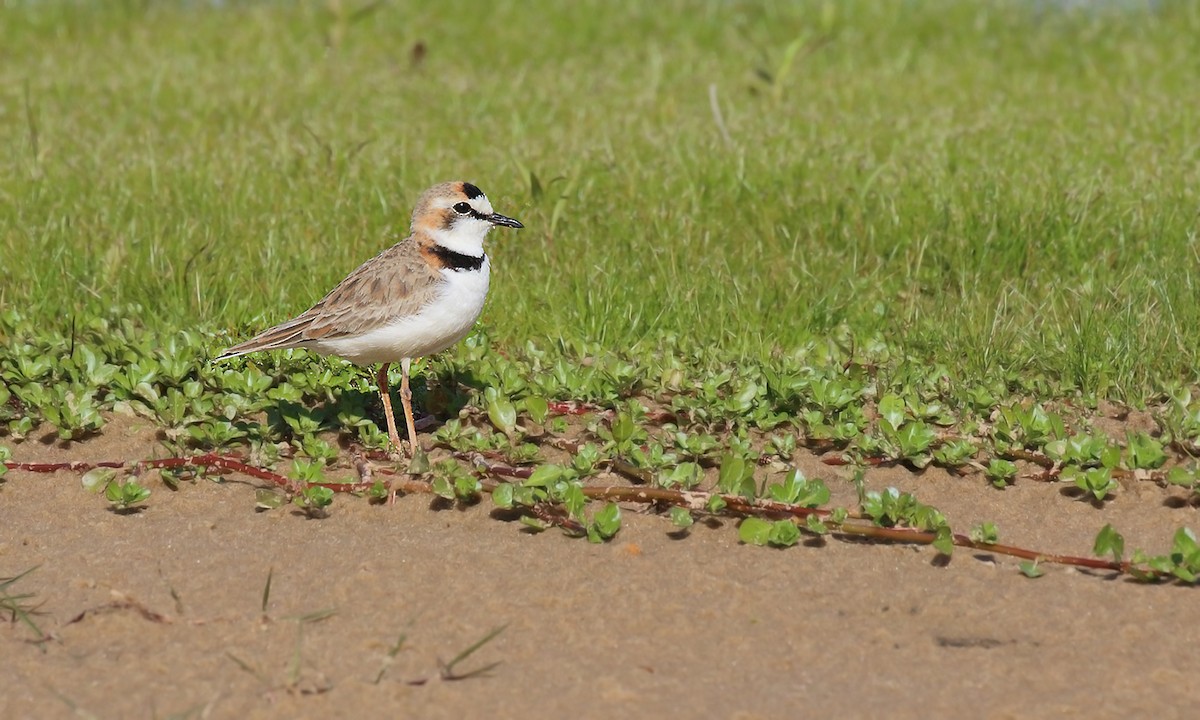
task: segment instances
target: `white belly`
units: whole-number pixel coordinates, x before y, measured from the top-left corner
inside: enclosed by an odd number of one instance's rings
[[[478,271],[455,271],[447,268],[440,271],[444,279],[441,290],[435,299],[416,313],[359,336],[314,342],[310,347],[319,353],[337,355],[359,365],[398,361],[427,356],[448,348],[466,336],[474,325],[482,309],[489,286],[490,261],[487,257]]]

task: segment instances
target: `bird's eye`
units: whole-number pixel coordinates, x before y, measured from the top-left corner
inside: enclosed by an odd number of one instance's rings
[[[459,202],[453,206],[453,210],[458,213],[464,215],[470,214],[472,209],[470,205],[466,202]]]

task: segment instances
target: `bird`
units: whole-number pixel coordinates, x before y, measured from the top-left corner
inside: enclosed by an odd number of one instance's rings
[[[491,263],[482,245],[492,227],[524,228],[518,220],[495,212],[485,193],[471,182],[455,181],[437,184],[422,193],[412,213],[410,235],[359,266],[307,311],[222,352],[215,362],[259,351],[301,348],[321,354],[339,356],[361,367],[381,363],[375,377],[386,415],[389,440],[397,457],[403,452],[391,404],[388,371],[391,364],[400,363],[402,371],[400,395],[407,425],[410,457],[415,457],[419,449],[413,416],[409,383],[411,361],[449,348],[470,333],[481,312],[489,288]]]

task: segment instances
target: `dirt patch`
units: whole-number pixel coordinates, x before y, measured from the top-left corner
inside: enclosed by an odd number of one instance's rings
[[[489,504],[440,510],[427,496],[403,497],[391,508],[340,495],[327,518],[315,521],[288,510],[254,511],[254,481],[233,476],[184,484],[174,493],[155,481],[147,509],[123,516],[80,488],[79,473],[36,474],[13,471],[0,483],[0,577],[38,566],[11,590],[32,593],[42,605],[36,620],[54,639],[39,645],[21,623],[0,623],[0,718],[159,717],[190,712],[194,718],[272,717],[655,716],[776,717],[791,712],[890,717],[1180,716],[1200,698],[1194,628],[1200,625],[1195,588],[1147,585],[1053,566],[1037,581],[1020,576],[1014,559],[961,551],[944,567],[929,549],[831,540],[778,550],[741,546],[733,522],[696,526],[680,540],[667,520],[627,508],[623,529],[611,544],[593,545],[551,531],[536,535],[494,517]],[[1170,492],[1145,483],[1129,488],[1101,509],[1071,497],[1060,486],[1023,482],[999,492],[979,478],[883,467],[867,472],[868,487],[913,490],[963,531],[982,520],[997,522],[1002,540],[1049,551],[1088,555],[1096,532],[1107,521],[1123,531],[1129,545],[1163,553],[1175,526],[1200,527],[1195,506],[1169,502]],[[13,447],[16,461],[146,458],[162,454],[149,423],[116,418],[100,437],[67,448],[34,440]],[[805,455],[801,466],[850,502],[849,472]],[[440,666],[501,625],[504,631],[454,668],[460,674],[500,662],[484,675],[446,681]],[[261,607],[268,576],[272,581],[266,613]]]

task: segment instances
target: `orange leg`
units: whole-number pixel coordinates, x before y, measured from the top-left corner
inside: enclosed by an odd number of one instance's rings
[[[400,394],[407,424],[410,446],[410,455],[415,456],[420,447],[418,444],[411,402],[412,394],[409,385],[409,375],[411,360],[406,358],[401,361],[402,369],[402,382]]]
[[[403,454],[403,448],[398,433],[391,403],[387,373],[390,363],[384,363],[377,373],[376,378],[384,407],[390,441],[396,454]],[[405,375],[405,385],[407,385],[407,375]]]

